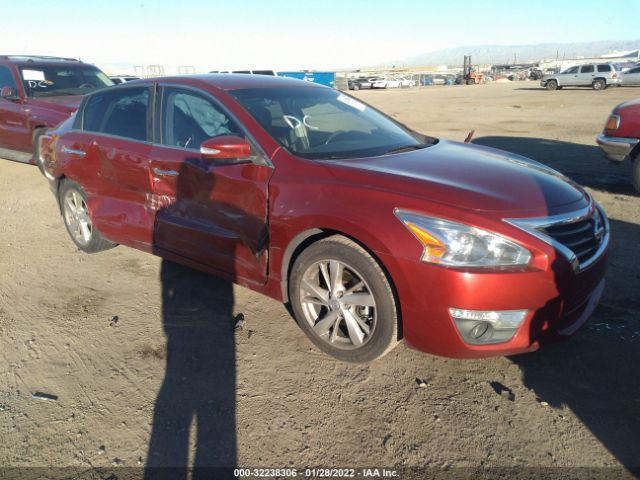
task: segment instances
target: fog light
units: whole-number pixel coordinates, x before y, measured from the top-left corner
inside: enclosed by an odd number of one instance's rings
[[[481,311],[450,308],[449,311],[451,316],[454,320],[456,327],[466,342],[472,344],[488,344],[505,342],[511,339],[527,315],[528,310],[488,311]]]

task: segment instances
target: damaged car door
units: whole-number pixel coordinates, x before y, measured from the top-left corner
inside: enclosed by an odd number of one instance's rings
[[[243,128],[216,99],[199,90],[175,86],[161,86],[157,106],[157,141],[151,154],[150,171],[154,201],[157,212],[154,233],[154,250],[164,256],[173,254],[205,266],[235,281],[262,284],[267,280],[268,243],[267,216],[268,200],[268,183],[273,170],[256,145],[249,140]],[[217,159],[204,154],[206,147],[201,151],[202,143],[215,144],[215,139],[231,138],[247,143],[248,154],[242,157]]]

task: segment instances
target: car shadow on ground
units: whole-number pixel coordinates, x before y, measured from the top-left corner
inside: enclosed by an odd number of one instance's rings
[[[535,392],[540,401],[546,402],[554,409],[569,408],[591,432],[636,478],[640,478],[640,383],[638,369],[640,357],[640,264],[628,261],[640,235],[640,226],[623,221],[611,220],[612,239],[607,284],[602,301],[589,321],[571,340],[547,345],[536,353],[514,356],[509,359],[522,369],[524,385]],[[558,411],[559,422],[564,417]],[[609,474],[603,470],[601,474]]]
[[[635,195],[631,182],[631,163],[627,161],[622,164],[613,164],[607,161],[600,150],[596,145],[587,145],[549,139],[524,137],[494,136],[488,136],[474,139],[473,143],[500,149],[516,153],[538,161],[562,173],[582,185],[609,192]]]
[[[236,412],[236,360],[233,311],[234,295],[232,282],[163,259],[160,276],[162,291],[162,322],[167,339],[165,376],[156,400],[145,471],[145,480],[227,479],[235,478],[232,471],[237,464]],[[218,198],[216,190],[217,176],[209,163],[196,158],[184,161],[176,180],[174,201],[157,211],[154,235],[154,249],[172,248],[184,255],[202,253],[194,248],[193,252],[186,251],[179,240],[193,241],[190,230],[165,229],[162,233],[158,225],[182,225],[183,215],[192,218],[202,212],[192,210],[194,194],[211,200]],[[231,212],[229,205],[218,202],[217,207],[224,211]],[[235,257],[229,252],[228,258],[235,262]]]
[[[160,278],[162,285],[162,322],[167,339],[165,376],[156,400],[145,474],[146,479],[177,479],[196,478],[234,478],[231,470],[236,463],[236,408],[235,345],[233,323],[233,291],[231,282],[167,261],[163,259]],[[195,453],[190,460],[190,452],[194,447]]]

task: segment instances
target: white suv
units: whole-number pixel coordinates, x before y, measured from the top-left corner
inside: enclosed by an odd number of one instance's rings
[[[541,85],[549,90],[561,89],[566,86],[569,87],[590,87],[596,90],[602,90],[613,85],[619,85],[620,79],[620,75],[617,66],[612,64],[586,64],[571,67],[561,73],[553,75],[545,75],[541,80]]]

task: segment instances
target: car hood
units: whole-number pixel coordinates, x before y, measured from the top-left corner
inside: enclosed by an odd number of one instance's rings
[[[71,96],[65,95],[63,96],[59,96],[39,98],[33,98],[29,102],[40,107],[66,114],[70,114],[77,110],[82,100],[83,96]]]
[[[387,190],[394,190],[401,194],[416,196],[460,208],[481,211],[501,211],[510,212],[535,210],[551,213],[566,205],[578,202],[588,203],[586,194],[579,186],[566,177],[542,164],[516,154],[487,147],[448,141],[440,141],[435,145],[411,152],[368,158],[330,161],[337,165],[370,173],[370,186]]]

